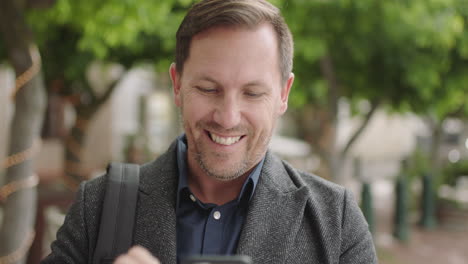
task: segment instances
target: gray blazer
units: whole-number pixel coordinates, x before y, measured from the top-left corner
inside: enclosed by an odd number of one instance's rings
[[[237,253],[251,256],[255,264],[266,263],[377,263],[373,241],[366,222],[351,194],[342,187],[310,174],[298,171],[269,152],[267,152],[259,181],[249,207],[247,216],[241,232]],[[155,161],[142,166],[134,235],[134,243],[149,249],[163,264],[176,263],[176,217],[175,210],[178,173],[176,161],[176,144],[172,144],[168,151]],[[104,193],[105,175],[81,184],[76,200],[70,209],[62,226],[57,233],[57,239],[51,244],[52,252],[42,263],[91,263],[96,243]]]

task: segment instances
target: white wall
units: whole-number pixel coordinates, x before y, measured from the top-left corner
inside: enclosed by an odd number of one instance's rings
[[[128,72],[125,77],[118,86],[115,91],[110,106],[112,114],[110,119],[109,128],[111,128],[111,133],[110,137],[112,140],[110,151],[113,160],[122,160],[123,156],[124,140],[126,135],[135,133],[138,128],[138,116],[140,96],[149,94],[154,88],[156,80],[156,77],[153,71],[147,68],[136,68]]]

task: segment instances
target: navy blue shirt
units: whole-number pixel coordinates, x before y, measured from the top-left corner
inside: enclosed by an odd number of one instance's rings
[[[187,177],[188,172],[187,165],[187,153],[186,138],[183,134],[178,140],[177,151],[177,159],[179,174],[176,211],[177,219],[177,255],[178,261],[188,256],[195,255],[231,255],[235,253],[241,230],[246,215],[248,204],[254,192],[263,165],[264,159],[256,166],[244,183],[239,196],[235,199],[223,205],[204,203],[197,199],[189,189]]]

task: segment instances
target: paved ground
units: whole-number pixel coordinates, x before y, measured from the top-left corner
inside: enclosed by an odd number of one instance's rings
[[[394,197],[391,191],[380,186],[379,193],[376,198],[377,232],[375,239],[377,245],[379,258],[379,263],[386,264],[468,264],[468,230],[464,231],[456,231],[441,227],[429,231],[422,229],[415,224],[412,225],[409,242],[402,243],[394,239],[391,234],[393,228],[392,224],[393,216],[393,212],[392,205]],[[417,216],[412,218],[416,220]]]
[[[426,231],[417,228],[412,231],[410,241],[406,244],[397,243],[395,241],[388,243],[381,244],[378,248],[379,259],[381,264],[423,264],[468,264],[468,232],[457,232],[444,230]]]

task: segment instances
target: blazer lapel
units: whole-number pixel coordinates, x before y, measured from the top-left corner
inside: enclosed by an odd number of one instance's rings
[[[176,263],[176,216],[175,209],[177,184],[178,180],[176,158],[176,144],[172,144],[168,151],[154,162],[142,166],[141,171],[140,194],[138,203],[135,235],[134,242],[148,249],[163,263]]]
[[[252,257],[254,263],[285,263],[288,251],[288,247],[293,244],[294,240],[302,222],[303,218],[304,209],[306,202],[305,188],[297,188],[290,179],[280,160],[267,152],[263,169],[253,197],[249,207],[246,219],[241,234],[237,250],[237,254],[247,255]]]

